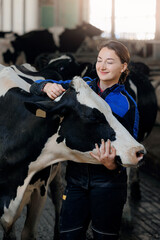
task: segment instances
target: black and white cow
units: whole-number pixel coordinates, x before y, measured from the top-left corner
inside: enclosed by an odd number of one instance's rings
[[[35,67],[37,69],[33,68],[30,64],[29,68],[26,64],[20,65],[14,65],[10,66],[21,76],[23,75],[26,76],[37,77],[47,79],[62,80],[66,80],[71,79],[75,76],[82,76],[90,64],[91,63],[78,63],[74,57],[70,54],[66,54],[60,56],[56,58],[49,58],[44,62],[40,60]]]
[[[10,31],[8,32],[2,32],[1,30],[0,35],[0,64],[7,65],[9,64],[6,62],[5,61],[3,55],[4,54],[8,51],[12,54],[14,53],[14,49],[11,43],[12,41],[16,41],[15,40],[18,36],[18,34]],[[18,64],[22,62],[23,62],[22,55],[24,54],[19,54],[18,58],[17,56],[17,62],[16,60],[17,64]]]
[[[54,27],[49,29],[41,30],[37,30],[26,33],[24,35],[18,36],[15,40],[10,42],[13,50],[9,49],[3,52],[3,59],[6,64],[17,64],[17,60],[19,56],[23,53],[25,58],[21,64],[25,62],[32,64],[34,64],[35,60],[37,56],[43,53],[55,53],[56,51],[63,52],[76,52],[86,37],[91,37],[99,35],[103,32],[94,26],[88,23],[83,23],[82,25],[78,26],[74,29],[67,29],[60,27]]]
[[[145,150],[143,146],[137,142],[117,120],[112,114],[111,109],[105,101],[90,89],[88,85],[79,77],[73,79],[69,89],[55,101],[42,97],[31,95],[29,92],[22,90],[28,87],[28,83],[20,82],[18,77],[9,81],[4,79],[0,81],[1,90],[0,105],[1,114],[0,119],[1,144],[0,145],[0,210],[1,222],[7,239],[12,228],[15,222],[20,215],[25,205],[28,204],[27,216],[24,228],[22,234],[22,239],[35,239],[37,221],[45,200],[48,185],[54,174],[57,169],[53,170],[55,164],[69,159],[78,162],[83,162],[97,164],[97,161],[90,156],[89,151],[95,151],[95,142],[100,145],[102,137],[105,141],[109,138],[116,149],[121,162],[125,166],[134,166],[138,165],[142,158]],[[42,117],[41,110],[45,111],[46,118]],[[37,118],[34,114],[38,114]]]

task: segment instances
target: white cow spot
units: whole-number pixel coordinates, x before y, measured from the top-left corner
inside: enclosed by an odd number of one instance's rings
[[[64,31],[64,27],[60,27],[58,26],[56,27],[56,26],[48,29],[48,31],[53,35],[53,39],[57,47],[61,46],[60,45],[59,37]]]

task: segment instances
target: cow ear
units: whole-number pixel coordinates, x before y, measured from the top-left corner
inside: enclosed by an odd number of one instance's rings
[[[57,114],[61,116],[64,114],[67,109],[62,102],[46,101],[41,101],[39,102],[26,102],[24,103],[27,110],[28,110],[33,114],[37,116],[44,117],[48,116],[52,116],[53,114]]]
[[[40,102],[26,102],[24,103],[27,110],[29,110],[32,114],[36,115],[36,114],[38,111],[38,109],[40,113],[40,110],[45,112],[49,111],[50,107],[51,109],[51,103],[53,102],[49,101],[42,101]]]

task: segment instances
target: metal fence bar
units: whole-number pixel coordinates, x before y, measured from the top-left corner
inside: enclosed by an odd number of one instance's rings
[[[3,0],[0,0],[0,29],[2,32],[3,28]]]

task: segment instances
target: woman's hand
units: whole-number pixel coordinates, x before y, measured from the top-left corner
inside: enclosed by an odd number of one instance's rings
[[[51,98],[53,100],[55,99],[65,91],[65,90],[62,86],[62,85],[54,83],[51,83],[49,82],[44,86],[43,91],[44,92],[49,96],[47,97]]]
[[[90,152],[90,155],[99,161],[107,168],[110,170],[115,170],[117,168],[117,164],[115,162],[116,150],[112,145],[111,147],[111,143],[109,139],[106,143],[103,139],[102,141],[101,148],[98,147],[98,144],[96,144],[96,154],[93,154],[93,152]]]

